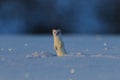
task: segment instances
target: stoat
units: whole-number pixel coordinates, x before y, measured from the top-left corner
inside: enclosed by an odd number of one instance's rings
[[[59,29],[55,30],[57,29],[53,29],[52,31],[54,40],[54,48],[57,54],[57,56],[63,56],[67,53],[66,52],[64,45],[64,42],[62,41],[61,34],[61,30]]]

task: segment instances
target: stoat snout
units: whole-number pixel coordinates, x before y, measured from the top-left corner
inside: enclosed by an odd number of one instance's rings
[[[53,35],[60,35],[61,34],[61,30],[59,29],[57,30],[53,29],[52,33],[53,31]]]

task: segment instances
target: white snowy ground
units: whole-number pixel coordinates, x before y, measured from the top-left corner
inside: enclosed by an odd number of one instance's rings
[[[69,36],[67,35],[62,37],[65,44],[66,49],[68,53],[66,56],[62,57],[57,57],[55,52],[53,48],[53,40],[52,36],[0,36],[0,80],[120,80],[120,37],[118,36],[89,36],[73,35]]]

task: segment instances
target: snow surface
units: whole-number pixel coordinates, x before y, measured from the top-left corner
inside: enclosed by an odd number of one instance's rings
[[[62,57],[58,57],[55,52],[53,48],[53,40],[52,36],[1,36],[0,39],[0,80],[120,80],[120,37],[118,36],[88,36],[74,35],[68,36],[70,35],[66,35],[62,37],[65,44],[65,47],[68,53],[68,54]]]

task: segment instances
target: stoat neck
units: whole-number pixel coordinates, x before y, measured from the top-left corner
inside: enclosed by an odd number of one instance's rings
[[[61,36],[58,36],[54,35],[54,40],[56,41],[57,40],[61,40]]]

